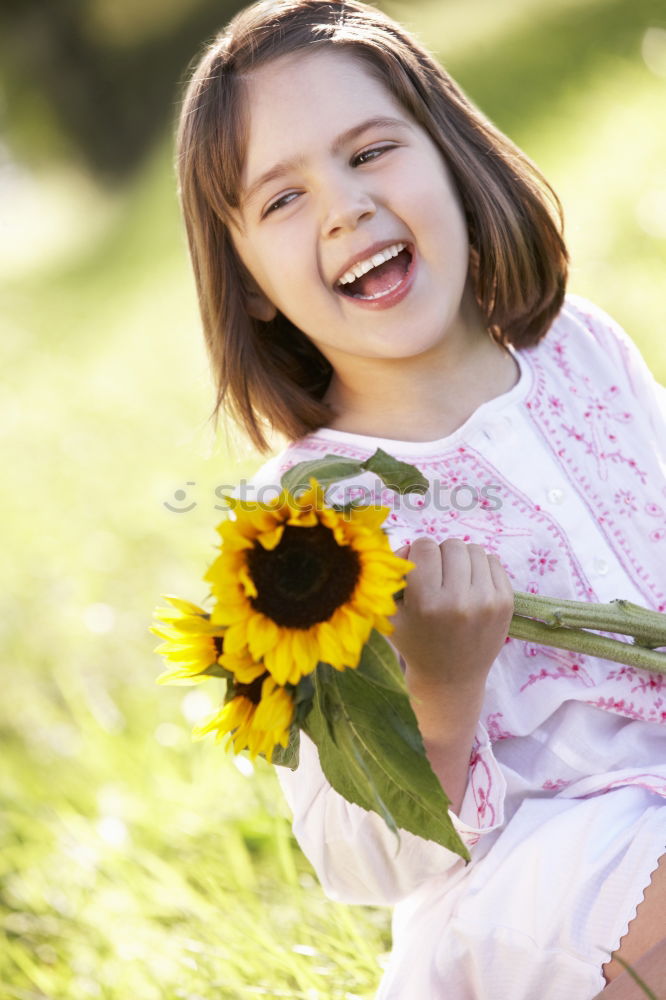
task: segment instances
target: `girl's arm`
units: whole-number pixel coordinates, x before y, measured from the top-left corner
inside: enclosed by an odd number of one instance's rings
[[[450,538],[438,545],[432,538],[419,538],[411,546],[396,553],[415,562],[416,566],[409,576],[403,603],[394,617],[395,630],[391,638],[406,663],[405,679],[430,763],[451,800],[453,813],[459,814],[468,783],[470,757],[481,712],[488,673],[506,638],[514,607],[513,592],[509,579],[495,555],[487,555],[482,547]]]
[[[400,829],[398,840],[380,816],[349,802],[331,787],[322,771],[316,747],[304,733],[300,733],[300,763],[295,772],[280,766],[275,771],[292,814],[294,836],[315,870],[325,892],[335,900],[356,904],[387,905],[400,901],[433,877],[443,878],[446,885],[465,869],[460,856],[433,842]],[[429,656],[440,656],[446,670],[434,685],[428,675],[437,675],[437,662],[429,663],[426,674],[420,661],[423,649],[406,673],[413,704],[431,762],[453,802],[449,812],[454,827],[468,848],[502,825],[506,780],[494,757],[487,731],[478,720],[488,666],[485,662],[473,684],[460,683],[452,690],[447,678],[451,672],[450,655],[462,656],[462,633],[446,653],[446,632],[437,639],[445,648],[429,647]],[[277,487],[284,464],[282,453],[265,463],[249,484],[256,490],[267,484]],[[412,596],[394,618],[396,633],[406,639],[414,627],[413,616],[417,603]],[[450,549],[449,541],[442,548],[429,541],[420,539],[410,549],[411,561],[421,562],[420,551],[424,545],[438,552]],[[475,642],[479,632],[472,621],[464,631],[471,631]],[[467,670],[460,658],[459,670]],[[410,586],[416,572],[410,572]],[[475,594],[479,591],[475,575]],[[441,573],[437,585],[441,590]]]

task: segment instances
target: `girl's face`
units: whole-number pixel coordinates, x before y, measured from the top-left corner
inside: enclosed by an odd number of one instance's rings
[[[405,359],[444,348],[457,338],[461,344],[472,325],[478,333],[480,318],[467,282],[469,252],[468,235],[460,200],[440,151],[427,134],[353,54],[326,50],[282,56],[246,77],[249,100],[249,138],[242,180],[243,197],[232,231],[233,243],[261,293],[252,300],[251,310],[262,319],[270,319],[277,308],[318,346],[339,373],[357,358]],[[369,259],[382,248],[406,246],[406,250],[356,284],[337,285],[354,263]]]

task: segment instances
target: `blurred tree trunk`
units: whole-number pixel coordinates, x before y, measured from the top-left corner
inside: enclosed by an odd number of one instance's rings
[[[110,184],[122,180],[136,168],[159,136],[175,119],[179,97],[189,64],[204,44],[244,5],[230,0],[181,0],[168,18],[155,18],[154,31],[146,31],[144,10],[142,30],[131,37],[131,8],[123,15],[130,20],[130,31],[120,38],[105,36],[92,16],[96,0],[2,0],[0,7],[0,78],[4,91],[5,128],[10,140],[16,132],[23,153],[39,153],[39,131],[47,114],[46,131],[61,133],[67,146],[94,173]],[[42,115],[42,123],[23,121],[34,115]]]

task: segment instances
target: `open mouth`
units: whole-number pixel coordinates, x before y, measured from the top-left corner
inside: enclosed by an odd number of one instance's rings
[[[403,281],[408,272],[412,259],[412,249],[408,246],[404,246],[397,254],[373,267],[353,281],[342,284],[338,283],[335,290],[349,297],[369,301],[382,298],[397,289]]]

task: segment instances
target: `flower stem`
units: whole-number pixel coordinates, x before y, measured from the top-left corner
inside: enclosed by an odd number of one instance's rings
[[[642,607],[625,600],[618,599],[606,604],[599,604],[539,596],[516,591],[514,595],[514,612],[524,617],[536,618],[550,626],[563,626],[575,628],[589,628],[601,631],[630,635],[641,645],[652,648],[666,646],[666,615]]]
[[[511,637],[543,645],[574,651],[655,672],[666,673],[666,652],[659,652],[653,647],[666,646],[666,616],[623,600],[616,600],[608,604],[597,604],[545,597],[516,592],[514,596],[515,611],[508,633]],[[633,636],[634,642],[624,642],[586,630],[593,629]]]

